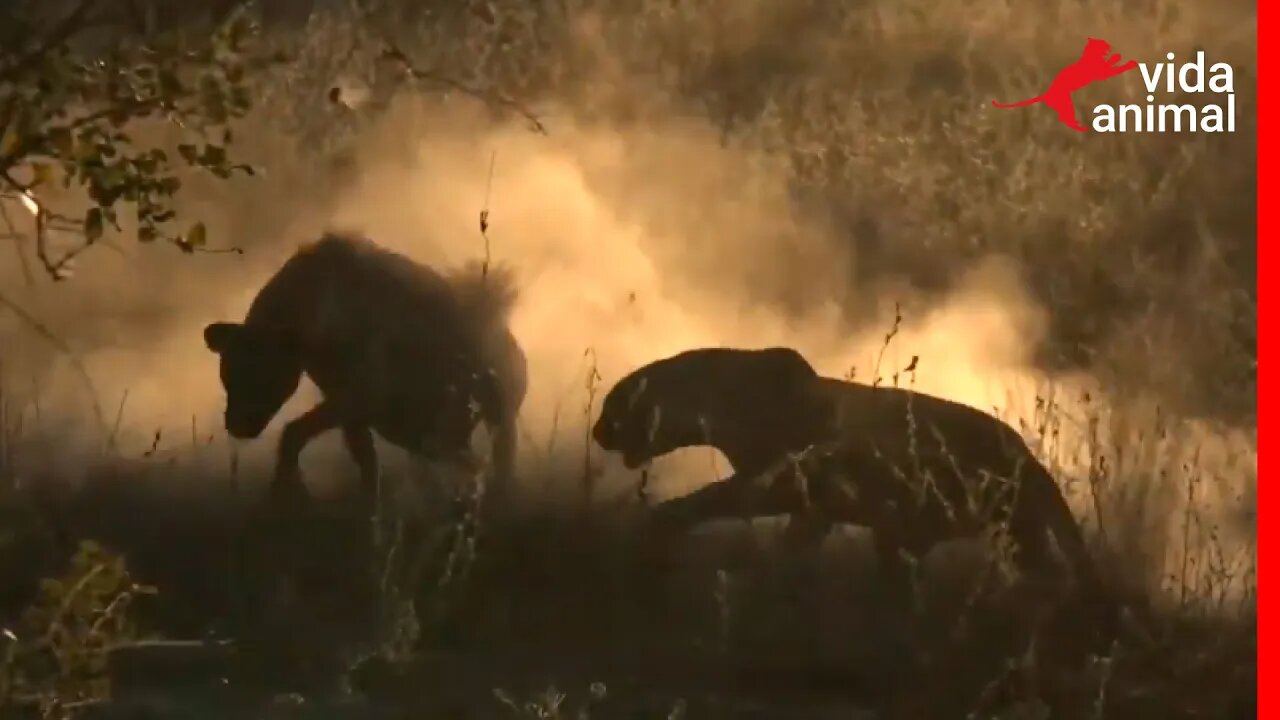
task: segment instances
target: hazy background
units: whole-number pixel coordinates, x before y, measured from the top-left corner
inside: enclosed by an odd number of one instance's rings
[[[637,366],[691,347],[713,345],[797,347],[824,373],[885,382],[919,355],[917,372],[897,381],[1023,422],[1069,479],[1081,486],[1104,455],[1118,496],[1155,500],[1145,516],[1122,521],[1135,534],[1178,532],[1189,491],[1220,538],[1249,553],[1256,468],[1254,405],[1253,9],[1245,4],[1067,3],[1018,8],[1004,4],[745,0],[700,2],[566,1],[558,3],[379,3],[358,11],[334,2],[304,25],[305,8],[267,3],[269,40],[298,53],[295,63],[262,80],[260,111],[242,129],[239,153],[267,173],[226,185],[191,177],[181,208],[209,223],[214,244],[242,246],[246,253],[190,256],[121,239],[86,256],[66,284],[25,277],[17,254],[0,253],[0,287],[84,361],[116,452],[103,453],[103,432],[72,359],[11,313],[0,312],[0,371],[12,462],[22,477],[70,480],[103,463],[145,462],[167,486],[224,483],[232,448],[221,428],[221,387],[199,331],[207,321],[241,318],[253,294],[295,248],[328,228],[354,230],[438,268],[485,257],[480,211],[489,210],[489,252],[516,270],[522,290],[512,327],[529,356],[531,385],[523,410],[522,474],[533,497],[565,502],[581,492],[589,401]],[[1235,62],[1239,131],[1233,136],[1078,135],[1059,126],[1044,107],[994,112],[988,101],[1027,98],[1077,53],[1091,27],[1105,27],[1116,50],[1143,61],[1204,46],[1210,61]],[[402,82],[373,56],[390,39],[424,67],[521,102],[546,125],[544,136],[520,116],[459,93]],[[685,451],[657,466],[656,495],[680,494],[728,467],[706,451]],[[315,399],[308,387],[259,440],[234,447],[245,477],[264,477],[279,426]],[[307,454],[304,467],[317,483],[351,481],[354,470],[330,437]],[[1097,102],[1141,98],[1136,72],[1076,98],[1082,112]],[[599,457],[603,498],[628,492],[636,478]],[[878,362],[898,305],[903,325]],[[351,107],[324,100],[336,84]],[[387,449],[384,461],[401,464],[401,451]]]

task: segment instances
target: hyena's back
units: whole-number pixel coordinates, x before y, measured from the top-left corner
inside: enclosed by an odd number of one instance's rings
[[[329,234],[300,248],[265,285],[254,300],[245,322],[290,327],[302,333],[306,341],[323,344],[357,336],[375,335],[441,337],[503,324],[514,298],[509,275],[498,271],[486,278],[487,288],[483,294],[472,291],[467,297],[454,290],[462,283],[360,236]]]
[[[431,414],[462,412],[456,402],[437,409],[444,392],[463,391],[469,376],[491,367],[501,374],[513,361],[505,356],[519,351],[506,327],[506,316],[515,298],[511,276],[503,271],[487,273],[482,284],[471,281],[465,272],[449,277],[362,237],[330,234],[299,249],[261,290],[252,305],[245,323],[284,326],[297,333],[304,346],[306,371],[328,398],[392,426],[422,422]],[[417,428],[381,427],[382,434],[391,437],[417,432]]]

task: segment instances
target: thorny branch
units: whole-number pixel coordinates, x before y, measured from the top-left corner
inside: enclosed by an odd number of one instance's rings
[[[134,120],[163,119],[181,130],[185,141],[175,148],[187,167],[204,169],[225,180],[235,173],[254,174],[254,168],[231,161],[225,147],[232,142],[231,121],[247,114],[252,98],[245,81],[248,72],[274,61],[245,51],[258,28],[244,13],[230,11],[206,44],[193,49],[171,37],[147,37],[143,42],[125,42],[92,57],[81,57],[70,45],[76,35],[96,25],[89,12],[103,4],[97,0],[84,0],[20,55],[7,59],[0,53],[0,198],[16,199],[33,215],[35,255],[52,280],[65,280],[76,257],[102,241],[105,228],[121,231],[119,213],[124,206],[136,211],[139,241],[168,240],[184,252],[239,252],[237,248],[209,250],[203,223],[180,233],[168,226],[176,217],[171,201],[181,185],[178,160],[159,147],[142,147],[130,131]],[[64,187],[83,189],[92,202],[82,218],[57,214],[36,193],[60,174]],[[66,231],[82,238],[76,247],[60,255],[50,249],[50,231]]]
[[[53,347],[68,358],[73,368],[84,384],[87,391],[96,422],[104,431],[107,426],[104,413],[99,402],[97,390],[87,369],[76,352],[51,330],[17,303],[0,292],[0,307],[5,307]]]
[[[522,116],[536,132],[544,135],[548,134],[545,126],[536,114],[519,101],[495,90],[487,90],[468,85],[456,79],[432,70],[417,67],[410,60],[396,45],[389,42],[379,57],[399,65],[413,80],[436,83],[458,91],[492,106],[512,111]]]
[[[71,39],[76,35],[88,28],[87,20],[90,12],[97,6],[100,0],[80,0],[74,9],[53,27],[36,46],[0,67],[0,83],[12,82],[23,73],[44,60],[45,56]]]
[[[56,258],[49,249],[49,230],[73,233],[80,233],[80,223],[66,215],[50,210],[36,200],[29,189],[5,173],[0,173],[0,185],[9,187],[14,193],[10,194],[0,193],[0,201],[15,195],[21,204],[32,213],[35,229],[34,236],[36,257],[49,277],[56,281],[63,280],[70,276],[71,266],[80,255],[94,246],[100,238],[85,235],[84,241]],[[4,220],[17,244],[17,250],[28,284],[32,282],[26,257],[22,252],[20,243],[24,236],[12,222],[1,206],[0,211],[4,212]]]
[[[2,239],[13,241],[16,258],[25,284],[29,287],[34,285],[35,279],[22,244],[26,236],[19,232],[3,202],[0,202],[0,222],[4,222],[5,232]]]

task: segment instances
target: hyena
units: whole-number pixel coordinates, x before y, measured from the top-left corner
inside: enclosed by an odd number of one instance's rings
[[[322,392],[322,402],[284,426],[280,439],[272,494],[277,503],[291,496],[307,498],[299,466],[301,450],[316,436],[340,428],[346,447],[359,467],[366,502],[373,502],[379,473],[373,434],[426,459],[470,462],[470,436],[482,420],[492,440],[494,473],[500,491],[513,480],[517,416],[527,390],[526,358],[506,323],[517,296],[513,276],[505,269],[474,265],[444,275],[362,237],[330,233],[300,248],[258,292],[242,322],[213,322],[204,329],[205,344],[220,357],[220,379],[226,395],[225,428],[234,439],[257,438],[296,389],[304,372]]]

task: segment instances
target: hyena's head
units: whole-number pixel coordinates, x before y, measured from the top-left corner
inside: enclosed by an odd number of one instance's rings
[[[207,347],[220,356],[220,379],[226,394],[225,427],[231,436],[238,439],[250,439],[258,436],[297,388],[301,378],[302,364],[297,342],[286,334],[229,322],[215,322],[205,328],[204,337]]]
[[[708,348],[687,351],[641,367],[620,380],[604,398],[600,415],[592,429],[592,437],[603,450],[620,453],[624,464],[629,470],[682,447],[705,445],[715,447],[731,458],[753,453],[752,445],[777,442],[777,425],[792,417],[817,375],[807,361],[793,349],[780,347],[754,350],[726,348]]]

